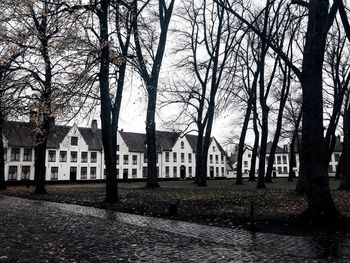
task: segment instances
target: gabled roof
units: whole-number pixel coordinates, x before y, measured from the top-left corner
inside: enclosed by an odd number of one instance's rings
[[[186,134],[185,136],[189,143],[194,153],[198,152],[197,151],[197,146],[198,136],[189,134]],[[219,151],[222,153],[220,154],[226,155],[226,153],[225,151],[215,138],[216,137],[211,137],[210,145],[213,141],[213,140],[217,143]]]
[[[34,129],[34,125],[32,123],[26,122],[5,121],[3,125],[3,133],[4,137],[8,140],[8,143],[10,147],[33,147],[34,145],[34,139],[32,131]]]
[[[98,129],[95,131],[94,131],[90,128],[83,128],[79,127],[78,129],[86,143],[87,143],[89,151],[90,150],[96,150],[101,151],[103,146],[102,139],[102,134],[100,129]]]
[[[275,154],[276,153],[287,153],[289,152],[284,150],[284,149],[277,145],[276,150]],[[270,154],[269,153],[271,152],[272,142],[268,142],[266,146],[266,153]]]
[[[10,147],[34,147],[34,136],[33,132],[35,128],[35,124],[28,122],[4,121],[3,134],[7,140]],[[54,148],[58,149],[60,144],[68,133],[71,128],[72,127],[68,126],[55,125],[51,128],[47,144],[47,148]],[[101,150],[102,148],[101,129],[94,132],[89,128],[78,128],[87,144],[90,150]]]
[[[128,132],[120,131],[120,134],[122,138],[128,147],[130,152],[146,152],[146,146],[145,148],[146,140],[146,134]],[[156,144],[157,150],[158,152],[163,151],[171,151],[179,136],[178,134],[174,132],[156,131],[156,138],[157,146]]]
[[[59,147],[59,145],[63,140],[69,131],[71,127],[67,126],[56,125],[52,127],[50,131],[49,138],[48,136],[47,148],[54,148],[58,149]]]

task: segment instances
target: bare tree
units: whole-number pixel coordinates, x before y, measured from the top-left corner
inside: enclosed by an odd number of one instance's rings
[[[133,9],[133,17],[132,22],[136,56],[137,56],[136,67],[146,86],[148,96],[148,100],[146,122],[146,134],[148,165],[147,187],[151,188],[155,187],[159,187],[157,176],[156,158],[157,154],[156,149],[156,128],[155,117],[158,89],[159,77],[167,40],[168,30],[174,6],[175,0],[170,0],[168,3],[164,0],[158,0],[158,11],[153,10],[154,6],[150,1],[146,1],[139,9],[138,4],[139,0],[134,0]],[[146,17],[156,12],[158,21],[146,21]],[[159,23],[160,31],[157,37],[156,23]],[[149,14],[144,14],[144,12],[148,10],[147,7],[151,9]],[[147,39],[151,39],[148,44]]]

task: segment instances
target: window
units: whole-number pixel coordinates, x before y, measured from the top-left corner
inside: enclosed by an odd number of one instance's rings
[[[190,153],[188,153],[188,162],[191,163],[192,163],[192,154]]]
[[[218,164],[219,162],[219,156],[217,155],[215,155],[215,163]]]
[[[189,167],[188,169],[189,177],[192,177],[192,167]]]
[[[32,161],[32,149],[27,149],[29,148],[25,149],[24,148],[23,157],[23,161]]]
[[[116,164],[119,165],[120,163],[119,158],[120,160],[120,156],[118,154],[116,157]]]
[[[282,158],[283,164],[287,164],[287,156],[283,155]]]
[[[12,148],[11,151],[11,161],[19,161],[20,159],[20,148]]]
[[[184,149],[184,142],[182,140],[181,145],[181,149]]]
[[[96,163],[97,161],[97,152],[91,152],[91,161],[90,159],[91,163]]]
[[[177,176],[177,167],[175,167],[177,166],[173,167],[173,177],[176,178]]]
[[[216,176],[219,176],[219,167],[216,167]]]
[[[81,152],[81,162],[83,163],[87,163],[88,159],[88,153],[86,152]]]
[[[221,170],[221,176],[224,177],[225,176],[224,171],[224,167],[222,167]]]
[[[181,162],[184,163],[185,161],[185,154],[183,153],[181,153]]]
[[[213,163],[213,155],[210,155],[209,157],[210,163]]]
[[[90,167],[90,179],[96,179],[96,167]]]
[[[248,161],[244,161],[244,167],[248,167]]]
[[[51,167],[51,180],[57,180],[58,178],[58,167]]]
[[[224,164],[224,155],[221,155],[221,164]]]
[[[170,177],[170,168],[171,167],[167,166],[165,168],[165,176],[166,178]]]
[[[334,156],[335,162],[339,162],[340,155],[337,153],[335,153]]]
[[[177,162],[177,154],[175,151],[173,154],[173,162]]]
[[[132,169],[132,178],[137,178],[137,169]]]
[[[285,165],[283,168],[283,173],[286,174],[288,173],[287,168]]]
[[[48,161],[51,162],[55,162],[56,160],[56,151],[54,150],[49,150],[48,155]]]
[[[137,155],[132,155],[132,163],[133,165],[137,165]]]
[[[21,179],[24,180],[29,180],[30,178],[30,166],[22,166],[22,170]]]
[[[148,162],[148,158],[146,153],[144,153],[144,163],[147,163]]]
[[[120,147],[117,143],[116,150],[119,151]]]
[[[77,146],[78,144],[78,137],[72,136],[71,139],[71,145],[73,146]]]
[[[281,156],[277,156],[277,164],[281,164]]]
[[[17,166],[9,166],[8,179],[9,180],[17,180],[17,168],[18,170]]]
[[[215,152],[216,148],[214,145],[212,148],[213,152]]]
[[[248,154],[248,158],[251,158],[251,154]]]
[[[87,167],[81,167],[81,179],[87,179]]]
[[[7,148],[4,148],[4,160],[6,163],[7,159]]]
[[[67,160],[67,151],[60,151],[60,158],[59,156],[60,160],[58,161],[62,162],[66,162]]]
[[[156,163],[158,163],[158,154],[156,154]]]
[[[71,162],[77,162],[77,152],[76,151],[72,151],[71,154]]]
[[[127,165],[128,163],[129,165],[129,156],[127,155],[123,155],[123,164]]]
[[[169,152],[165,152],[165,162],[169,162],[169,158],[170,154]]]

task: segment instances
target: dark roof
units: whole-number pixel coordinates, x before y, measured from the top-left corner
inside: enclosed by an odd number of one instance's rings
[[[33,147],[34,145],[33,134],[32,132],[35,126],[31,123],[27,122],[25,122],[5,121],[3,127],[3,133],[4,137],[8,140],[8,143],[10,147]]]
[[[5,121],[4,124],[3,133],[5,137],[8,141],[10,147],[34,147],[34,139],[33,132],[35,128],[35,124],[28,122]],[[70,126],[55,125],[51,130],[49,135],[47,144],[47,148],[59,148],[59,145],[67,134],[71,128]],[[92,132],[91,128],[78,128],[84,139],[88,145],[90,150],[101,150],[102,148],[101,131]]]
[[[275,154],[276,153],[288,153],[288,151],[286,151],[282,148],[277,145],[276,150]],[[272,142],[268,142],[266,146],[266,153],[270,153],[271,152]]]
[[[83,138],[88,145],[88,149],[91,150],[98,150],[98,151],[102,150],[103,145],[102,140],[102,134],[100,129],[98,129],[95,131],[94,131],[90,128],[78,128]]]
[[[197,150],[197,146],[198,136],[189,134],[185,135],[185,136],[189,143],[194,153],[195,151],[195,154]],[[211,144],[213,140],[217,143],[219,151],[222,153],[220,154],[226,155],[226,153],[225,151],[215,138],[216,137],[211,137],[211,142],[210,142]]]
[[[146,152],[146,146],[145,148],[146,140],[146,134],[128,132],[120,131],[120,134],[128,147],[130,152]],[[178,134],[174,132],[156,131],[156,135],[157,149],[158,152],[163,151],[171,151],[179,135]]]
[[[51,130],[49,135],[47,144],[47,148],[59,148],[59,144],[63,141],[64,137],[66,136],[69,131],[71,127],[67,126],[65,126],[55,125]]]

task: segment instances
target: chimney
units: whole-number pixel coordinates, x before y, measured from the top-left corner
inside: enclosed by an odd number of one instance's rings
[[[91,128],[93,133],[95,133],[97,130],[97,125],[98,127],[97,122],[97,121],[95,118],[93,121],[92,119]]]

